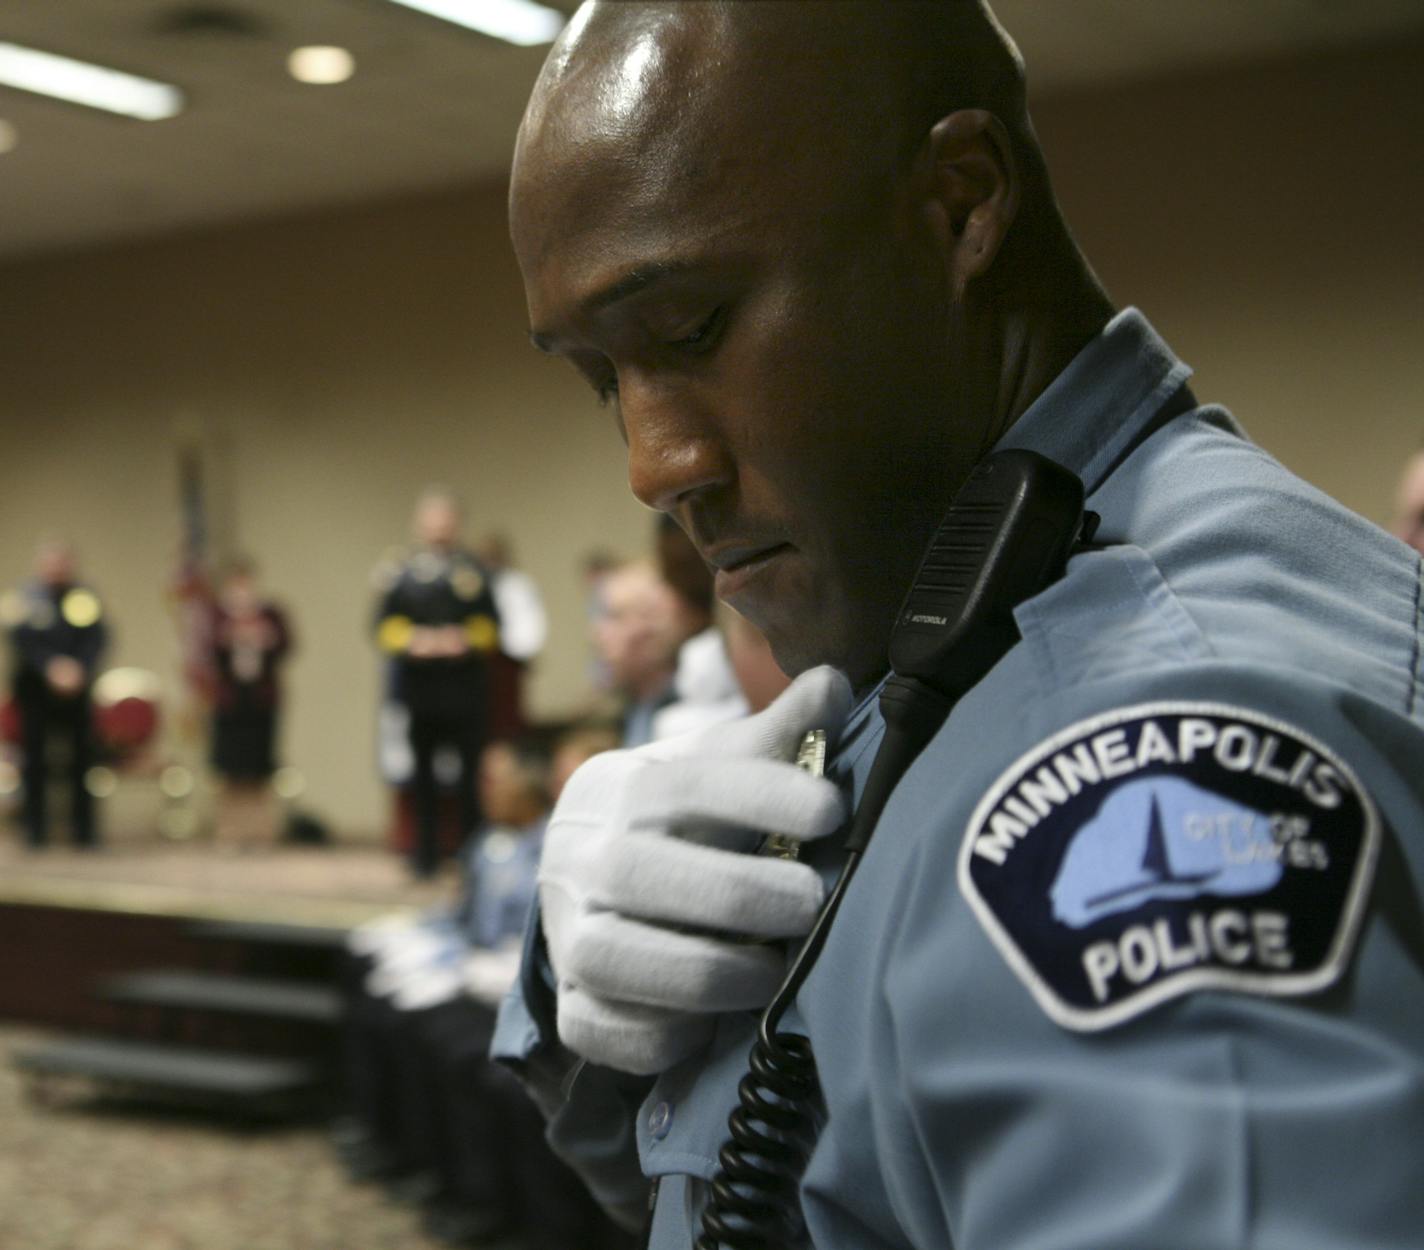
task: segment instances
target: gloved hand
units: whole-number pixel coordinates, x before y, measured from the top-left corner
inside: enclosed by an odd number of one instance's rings
[[[827,835],[844,823],[844,802],[833,782],[813,777],[791,763],[804,732],[815,727],[838,732],[850,708],[850,687],[842,675],[825,666],[802,674],[771,706],[754,716],[630,751],[604,752],[580,766],[566,786],[548,826],[539,874],[543,929],[557,984],[557,1027],[563,1044],[589,1060],[636,1074],[659,1073],[709,1041],[718,1012],[757,1008],[769,1001],[786,969],[782,947],[748,943],[738,938],[796,938],[808,932],[825,894],[819,874],[803,863],[752,854],[767,833],[804,841]]]

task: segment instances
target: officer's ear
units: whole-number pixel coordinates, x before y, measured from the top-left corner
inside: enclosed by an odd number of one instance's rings
[[[1007,130],[991,112],[968,108],[951,114],[935,123],[920,154],[919,171],[928,218],[942,257],[951,296],[961,301],[971,283],[988,271],[1019,209],[1020,177]]]

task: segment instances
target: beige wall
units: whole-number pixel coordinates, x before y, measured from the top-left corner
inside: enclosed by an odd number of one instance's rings
[[[4,384],[0,391],[0,581],[22,576],[35,532],[57,526],[73,534],[108,601],[119,638],[114,659],[154,668],[176,685],[176,643],[162,593],[178,536],[175,449],[179,429],[204,428],[223,531],[261,561],[266,581],[293,610],[301,648],[291,667],[287,757],[309,777],[311,805],[354,831],[379,827],[385,799],[370,770],[378,667],[367,636],[371,570],[391,544],[404,541],[412,498],[427,482],[447,482],[465,497],[470,533],[502,524],[548,597],[554,632],[532,693],[537,712],[557,715],[586,698],[578,556],[596,542],[639,553],[647,543],[652,517],[621,488],[621,454],[610,420],[568,375],[529,348],[518,278],[504,238],[502,196],[488,191],[16,266],[0,272],[0,318]]]
[[[559,715],[586,699],[577,557],[596,542],[635,552],[646,542],[650,517],[628,497],[612,423],[570,374],[528,349],[521,293],[504,236],[502,193],[489,189],[0,267],[0,583],[22,577],[35,533],[56,526],[73,534],[110,605],[119,636],[114,660],[156,668],[176,691],[176,648],[162,593],[177,538],[175,451],[178,430],[199,429],[218,473],[214,484],[222,532],[262,562],[267,580],[293,610],[303,646],[291,669],[287,757],[311,779],[310,804],[352,832],[379,828],[385,802],[370,767],[377,668],[365,632],[371,566],[404,532],[410,498],[427,481],[446,481],[466,495],[472,531],[504,524],[549,598],[555,630],[532,690],[537,713]],[[1036,115],[1070,220],[1118,300],[1140,305],[1198,370],[1198,393],[1230,404],[1255,436],[1290,465],[1368,516],[1384,520],[1398,462],[1424,435],[1424,293],[1418,205],[1424,201],[1424,44],[1387,51],[1043,102]]]
[[[1292,468],[1370,518],[1385,523],[1402,459],[1424,440],[1424,42],[1395,48],[1075,97],[1038,110],[1038,125],[1068,218],[1116,300],[1139,305],[1196,371],[1198,397],[1228,404],[1254,437]]]

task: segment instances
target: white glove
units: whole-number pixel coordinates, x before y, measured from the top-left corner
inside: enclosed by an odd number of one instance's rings
[[[391,996],[404,983],[425,970],[435,968],[459,954],[461,949],[459,939],[452,933],[416,925],[403,934],[399,942],[392,942],[378,954],[375,965],[366,976],[365,985],[367,991],[377,997]]]
[[[522,941],[491,950],[474,950],[467,955],[463,968],[464,990],[471,997],[488,1006],[497,1006],[517,981],[522,957]]]
[[[423,968],[409,975],[391,993],[391,1002],[401,1012],[419,1011],[451,1001],[462,995],[464,990],[463,969],[451,959],[437,965]]]
[[[844,822],[844,801],[833,782],[813,777],[790,762],[807,729],[840,730],[850,707],[850,687],[842,675],[825,666],[802,674],[770,707],[751,717],[630,751],[604,752],[580,766],[567,784],[548,826],[539,874],[543,929],[557,982],[558,1032],[565,1046],[590,1060],[639,1075],[660,1072],[708,1042],[717,1012],[758,1008],[770,1000],[785,971],[785,951],[779,946],[746,943],[737,938],[795,938],[808,932],[824,897],[820,875],[803,863],[752,854],[767,833],[804,841],[828,835]]]
[[[356,955],[375,956],[390,943],[399,939],[400,935],[419,924],[420,918],[418,913],[406,910],[384,914],[353,928],[347,935],[347,948]]]

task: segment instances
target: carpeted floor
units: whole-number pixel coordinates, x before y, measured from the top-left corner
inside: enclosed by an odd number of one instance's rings
[[[98,1102],[80,1089],[62,1091],[52,1106],[32,1102],[8,1058],[13,1048],[40,1040],[44,1035],[30,1028],[0,1025],[0,1247],[4,1250],[439,1250],[439,1244],[421,1235],[418,1212],[391,1201],[380,1188],[351,1184],[338,1164],[322,1128],[227,1129],[185,1113],[157,1111],[139,1113],[121,1104]]]

